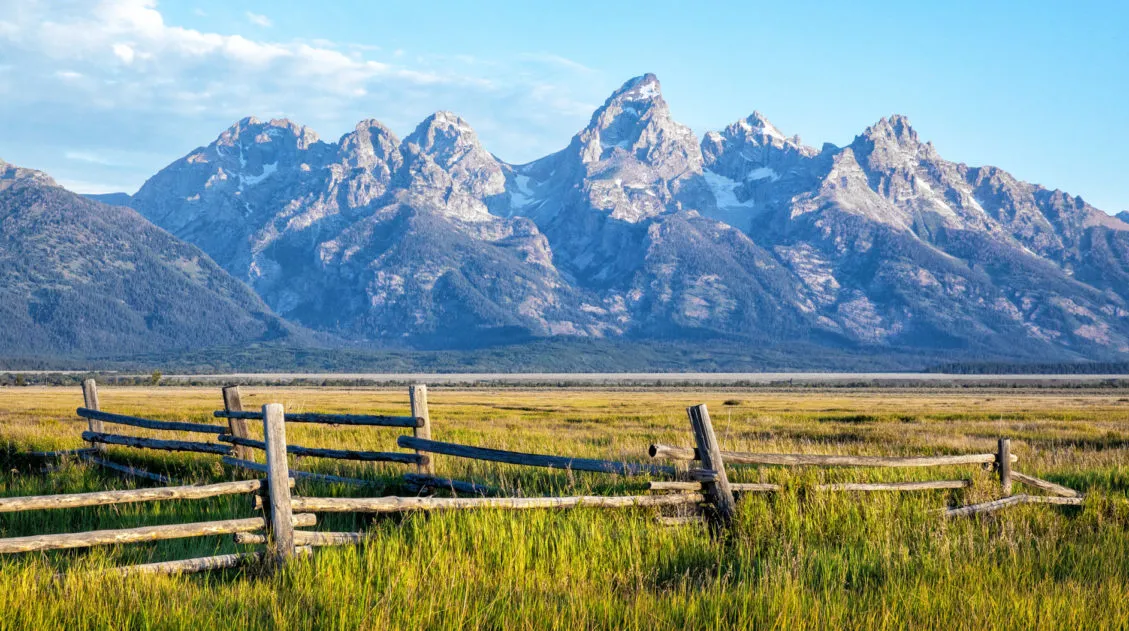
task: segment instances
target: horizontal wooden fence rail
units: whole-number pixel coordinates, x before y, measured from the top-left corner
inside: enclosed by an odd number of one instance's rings
[[[891,483],[840,483],[815,485],[816,490],[823,491],[855,491],[859,492],[874,491],[916,491],[966,488],[972,485],[970,480],[949,480],[947,481],[899,482]],[[649,490],[664,491],[700,491],[703,487],[703,482],[685,481],[653,481],[649,483]],[[779,484],[762,483],[730,483],[733,492],[764,492],[779,491],[783,488]]]
[[[1036,496],[1021,494],[1010,496],[1000,499],[983,503],[948,509],[943,509],[945,517],[952,517],[967,516],[995,511],[1011,506],[1025,504],[1038,503],[1060,505],[1071,505],[1075,506],[1084,504],[1084,497]]]
[[[156,430],[189,432],[213,434],[222,434],[227,432],[228,428],[224,426],[207,424],[175,421],[163,421],[110,413],[81,407],[76,410],[78,417],[123,425]]]
[[[584,458],[578,458],[526,453],[470,446],[424,439],[401,435],[396,442],[399,446],[407,449],[473,459],[511,464],[553,468],[566,470],[614,473],[623,475],[650,474],[674,474],[674,468],[643,463],[632,463]]]
[[[355,532],[302,531],[301,531],[297,530],[293,532],[295,544],[301,546],[324,546],[358,544],[370,540],[375,537],[375,533]],[[266,535],[254,533],[236,533],[233,538],[236,544],[244,545],[265,544],[269,541]]]
[[[973,454],[942,456],[910,457],[862,456],[809,454],[781,454],[753,453],[722,451],[722,455],[727,464],[753,464],[795,466],[811,465],[816,466],[893,467],[925,467],[976,464],[993,464],[996,460],[997,454]],[[649,454],[653,458],[690,461],[699,459],[696,449],[658,444],[652,444],[649,449]],[[1011,454],[1010,461],[1015,462],[1019,459]]]
[[[134,565],[107,569],[103,573],[110,574],[128,575],[139,574],[179,574],[237,568],[266,560],[268,555],[263,552],[247,552],[171,561]],[[309,556],[313,552],[307,545],[295,549],[296,556]]]
[[[337,476],[333,475],[294,470],[289,470],[288,473],[291,478],[301,479],[333,484],[336,483],[357,486],[366,486],[379,484],[375,482],[361,479]],[[263,473],[269,473],[267,465],[226,456],[221,461],[230,466]]]
[[[420,455],[413,453],[391,452],[379,452],[316,448],[294,445],[287,445],[287,452],[294,455],[308,457],[377,462],[389,462],[409,464],[419,464],[423,459]],[[261,450],[266,450],[266,443],[262,441],[225,434],[218,437],[220,441]]]
[[[191,523],[72,533],[41,535],[0,539],[0,553],[13,553],[78,548],[106,545],[145,542],[256,531],[266,527],[266,520],[262,517]],[[312,526],[316,524],[316,516],[310,514],[294,515],[293,524],[297,526]]]
[[[649,490],[664,491],[702,491],[704,486],[702,482],[694,481],[651,481],[648,486]],[[779,484],[759,483],[730,483],[730,487],[733,492],[768,492],[779,491],[783,488]]]
[[[498,493],[498,489],[487,485],[471,482],[439,477],[431,475],[406,473],[402,476],[406,483],[417,488],[445,489],[475,495],[492,495]]]
[[[227,495],[253,493],[264,487],[260,480],[247,480],[203,485],[133,489],[67,494],[0,498],[0,513],[5,513],[35,510],[49,510],[155,501],[201,499]]]
[[[822,491],[838,491],[859,492],[882,491],[912,491],[939,490],[968,488],[972,484],[970,480],[942,480],[940,481],[904,482],[884,483],[838,483],[817,485],[816,489]]]
[[[94,443],[107,444],[150,449],[158,450],[222,454],[228,454],[231,450],[230,446],[225,444],[145,438],[140,437],[85,431],[82,435],[83,440]]]
[[[162,484],[173,484],[172,478],[161,474],[151,472],[132,466],[120,464],[90,455],[81,457],[85,461],[112,470],[130,477],[142,478],[152,480]]]
[[[1059,496],[1066,497],[1078,497],[1081,495],[1078,491],[1032,476],[1027,475],[1016,471],[1012,471],[1011,476],[1015,481],[1047,491]]]
[[[702,494],[688,493],[687,494],[634,496],[591,496],[512,498],[442,498],[420,497],[340,498],[293,497],[292,502],[293,510],[318,513],[358,512],[363,513],[390,513],[416,511],[472,509],[503,509],[512,510],[584,507],[601,508],[623,508],[639,506],[673,506],[698,504],[704,500]]]
[[[311,423],[338,425],[376,426],[409,428],[422,427],[425,421],[421,418],[409,416],[364,415],[309,413],[286,413],[286,422]],[[263,416],[261,412],[249,411],[232,411],[220,410],[213,413],[215,417],[251,420],[262,420]]]

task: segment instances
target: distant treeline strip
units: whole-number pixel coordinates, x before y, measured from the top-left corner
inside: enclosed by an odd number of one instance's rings
[[[928,368],[924,372],[931,373],[969,375],[1124,375],[1129,374],[1129,362],[1071,362],[1037,363],[979,362],[956,362],[938,365]]]

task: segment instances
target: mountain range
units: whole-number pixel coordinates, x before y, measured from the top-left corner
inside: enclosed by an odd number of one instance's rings
[[[242,119],[215,139],[159,171],[135,193],[83,201],[38,179],[37,190],[51,190],[55,206],[116,218],[105,230],[120,235],[159,234],[184,252],[202,250],[197,279],[206,291],[222,285],[241,309],[230,310],[225,340],[296,339],[311,331],[354,343],[397,348],[468,348],[549,338],[628,341],[725,340],[746,348],[852,349],[879,356],[887,352],[1021,360],[1117,360],[1129,355],[1129,212],[1113,217],[1075,196],[1020,181],[1003,170],[948,162],[899,115],[883,118],[844,146],[809,147],[756,113],[701,138],[672,118],[656,77],[644,74],[615,91],[562,150],[527,164],[507,164],[483,147],[470,124],[451,112],[436,112],[402,139],[376,120],[365,120],[335,142],[323,142],[312,130],[289,120]],[[2,291],[22,286],[23,302],[33,305],[38,284],[4,278]],[[0,199],[10,214],[31,203],[4,190]],[[136,344],[164,334],[149,327]]]

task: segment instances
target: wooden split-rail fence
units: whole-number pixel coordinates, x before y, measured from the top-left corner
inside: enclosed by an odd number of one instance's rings
[[[649,449],[651,458],[700,463],[692,468],[642,462],[627,462],[516,452],[432,440],[425,385],[410,388],[411,416],[300,413],[287,415],[281,404],[267,404],[257,411],[243,410],[237,386],[223,388],[224,409],[213,414],[228,421],[227,425],[161,421],[104,412],[99,408],[96,384],[91,380],[83,384],[84,404],[77,412],[90,423],[82,438],[93,446],[80,450],[36,453],[46,457],[75,455],[122,473],[169,483],[166,477],[109,461],[105,445],[214,454],[230,467],[262,473],[265,478],[194,486],[177,486],[44,496],[0,498],[0,513],[60,509],[153,501],[190,500],[235,494],[252,494],[257,516],[216,521],[0,539],[0,553],[32,552],[230,534],[238,544],[265,546],[258,551],[115,568],[117,572],[181,573],[236,567],[250,562],[283,563],[318,546],[360,543],[371,535],[365,532],[332,532],[301,530],[317,524],[315,513],[394,513],[432,510],[669,507],[701,509],[715,532],[729,528],[736,512],[735,493],[781,491],[780,485],[730,483],[726,465],[886,467],[991,466],[997,471],[1004,497],[990,502],[946,509],[946,516],[974,515],[1024,503],[1080,505],[1083,498],[1074,490],[1011,470],[1015,460],[1008,439],[1000,439],[996,453],[921,457],[888,457],[798,454],[756,454],[721,450],[705,404],[687,408],[695,446],[691,448],[654,444]],[[431,454],[510,464],[626,475],[651,475],[669,479],[649,481],[649,490],[666,493],[644,495],[548,497],[498,497],[496,489],[472,482],[435,477]],[[415,465],[418,471],[404,474],[405,482],[417,489],[445,489],[473,497],[294,497],[291,492],[297,480],[367,484],[367,481],[289,469],[288,455]],[[288,445],[286,438],[286,422],[413,429],[411,436],[401,435],[396,442],[406,452],[371,452]],[[818,491],[911,491],[964,488],[971,483],[965,479],[918,482],[824,484]],[[106,432],[105,423],[159,430],[215,435],[217,443],[139,437]],[[1011,495],[1013,481],[1048,491],[1050,495]],[[262,422],[263,440],[250,438],[248,422]],[[669,524],[701,520],[700,516],[659,518]],[[265,453],[265,464],[251,460],[256,451]]]

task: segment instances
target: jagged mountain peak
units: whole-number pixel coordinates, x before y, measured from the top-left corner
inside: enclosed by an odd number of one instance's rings
[[[612,94],[602,106],[595,111],[588,126],[574,137],[572,149],[578,151],[581,162],[589,173],[606,170],[602,165],[613,164],[615,171],[632,170],[631,164],[654,170],[657,177],[664,179],[673,178],[685,173],[700,171],[702,159],[697,139],[689,128],[673,120],[662,96],[658,79],[652,74],[646,74],[630,80]]]
[[[632,78],[626,82],[609,97],[608,102],[617,101],[653,101],[662,99],[661,85],[656,75],[652,73],[648,73]]]
[[[410,135],[406,137],[405,141],[417,144],[422,147],[434,142],[436,136],[441,136],[477,141],[477,136],[473,128],[465,119],[450,111],[441,110],[434,113],[423,120]]]
[[[766,136],[783,141],[787,140],[784,134],[761,113],[759,111],[755,111],[750,115],[734,124],[740,129],[747,134],[753,134]]]
[[[708,154],[718,155],[724,151],[726,142],[757,147],[773,147],[777,149],[789,148],[804,155],[815,155],[820,151],[804,145],[798,135],[788,137],[782,132],[764,115],[755,110],[752,114],[729,125],[724,130],[708,132],[703,139],[703,151]]]
[[[867,128],[859,138],[875,144],[885,144],[914,145],[921,144],[917,132],[912,126],[908,117],[900,114],[895,114],[888,117],[884,117],[874,124]]]
[[[1119,212],[1116,216],[1120,220],[1128,225],[1129,225],[1129,210]]]
[[[236,122],[218,136],[212,145],[233,147],[237,145],[262,144],[268,143],[277,139],[292,138],[298,148],[305,149],[319,141],[319,137],[312,129],[285,118],[271,120],[265,123],[253,116],[248,116]]]
[[[350,168],[371,168],[378,162],[391,163],[390,171],[402,162],[399,154],[400,140],[391,130],[378,120],[366,119],[357,123],[353,131],[342,136],[338,143],[341,160]]]
[[[625,127],[624,122],[634,121],[638,124],[644,125],[653,118],[669,119],[669,110],[662,97],[660,83],[655,75],[649,73],[635,78],[628,81],[610,95],[603,105],[594,112],[586,131],[615,131],[612,127]]]
[[[425,119],[404,140],[404,144],[417,147],[419,152],[430,157],[443,167],[448,168],[470,155],[480,159],[494,161],[493,156],[483,149],[473,127],[463,118],[449,111],[438,111]]]

